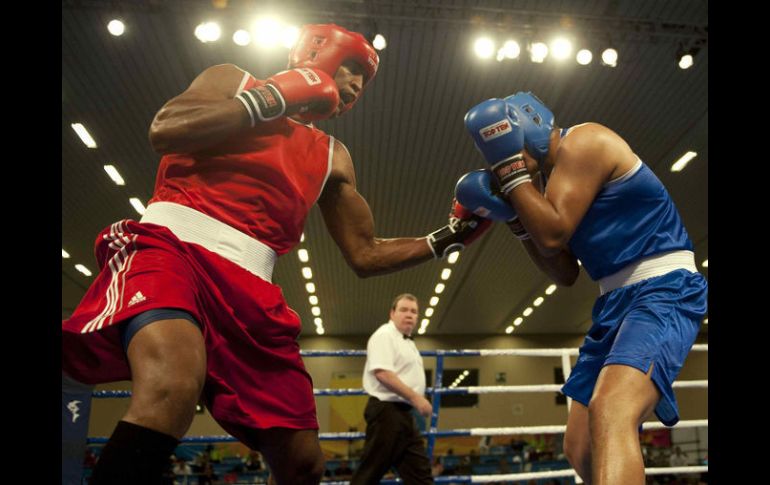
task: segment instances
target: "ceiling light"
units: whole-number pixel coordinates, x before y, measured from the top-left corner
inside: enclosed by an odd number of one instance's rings
[[[107,27],[109,32],[114,36],[119,36],[123,34],[125,30],[125,24],[119,20],[115,19],[109,22]]]
[[[689,54],[684,54],[680,59],[678,65],[683,70],[688,68],[692,66],[693,64],[693,56]]]
[[[483,37],[476,40],[474,44],[474,50],[477,56],[483,59],[489,58],[493,55],[494,51],[494,43],[489,37]]]
[[[291,49],[296,43],[298,39],[300,31],[298,27],[294,26],[287,26],[282,29],[281,34],[281,43],[285,48]]]
[[[572,50],[572,45],[570,41],[564,38],[558,38],[552,42],[550,50],[553,57],[557,60],[564,60],[571,56]]]
[[[602,52],[602,60],[603,64],[612,67],[616,67],[618,58],[618,54],[616,50],[612,48],[608,48]]]
[[[76,264],[75,267],[76,270],[80,272],[86,276],[90,276],[92,275],[91,271],[87,269],[84,265],[80,264]]]
[[[75,123],[70,125],[76,133],[84,144],[89,148],[95,148],[98,146],[82,123]]]
[[[141,201],[137,198],[133,197],[128,200],[133,207],[140,215],[144,215],[146,209],[145,208]]]
[[[221,35],[221,29],[217,23],[213,22],[206,22],[198,25],[195,30],[195,35],[200,41],[204,43],[217,41]]]
[[[116,184],[116,185],[123,186],[125,185],[125,182],[117,170],[113,165],[104,165],[104,169],[108,175]]]
[[[385,37],[380,34],[377,34],[373,40],[372,44],[374,48],[378,50],[382,50],[386,48],[387,46],[387,42],[385,38]]]
[[[241,29],[236,31],[233,35],[232,39],[235,44],[241,46],[247,46],[251,41],[251,36],[248,31]]]
[[[692,151],[688,151],[674,163],[671,167],[671,172],[678,172],[683,170],[691,160],[697,156],[697,153]]]
[[[592,54],[590,50],[586,49],[581,49],[576,56],[576,61],[581,65],[589,65],[592,60]]]
[[[548,55],[548,49],[547,45],[541,42],[536,42],[531,45],[530,52],[531,56],[530,57],[532,62],[538,63],[542,63]]]
[[[505,58],[514,59],[518,57],[520,53],[520,46],[516,41],[512,40],[507,40],[504,44],[500,50]]]

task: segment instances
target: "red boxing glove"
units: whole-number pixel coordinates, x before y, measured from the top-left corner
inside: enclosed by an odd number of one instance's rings
[[[473,213],[453,199],[452,209],[449,215],[449,224],[435,231],[428,235],[427,241],[433,253],[436,258],[442,259],[452,252],[460,250],[480,237],[487,230],[491,227],[492,221],[483,218]]]
[[[244,105],[251,119],[251,127],[255,126],[257,121],[270,121],[282,116],[301,114],[304,119],[311,120],[325,119],[335,114],[340,103],[339,91],[335,81],[325,72],[308,68],[297,68],[281,72],[267,79],[266,84],[249,89],[236,96]]]

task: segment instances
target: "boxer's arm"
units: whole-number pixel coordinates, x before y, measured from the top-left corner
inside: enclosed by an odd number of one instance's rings
[[[557,152],[553,155],[556,159],[543,195],[532,183],[524,183],[516,187],[507,194],[507,199],[512,205],[541,255],[549,257],[557,256],[566,246],[603,185],[609,178],[622,154],[613,148],[613,144],[597,126],[592,126],[577,129],[561,142]]]
[[[241,101],[234,98],[246,72],[231,64],[224,64],[211,67],[202,72],[182,94],[171,99],[157,112],[150,127],[149,136],[153,149],[160,154],[173,153],[190,153],[217,144],[232,135],[249,127],[251,123],[249,115]]]
[[[489,170],[475,170],[463,176],[458,182],[454,192],[458,201],[469,210],[477,214],[482,214],[489,219],[506,222],[516,237],[521,239],[530,257],[539,269],[560,285],[565,286],[571,286],[576,280],[579,269],[575,257],[565,250],[552,257],[547,257],[540,254],[527,232],[519,220],[515,211],[494,191],[497,184],[492,181],[493,176]],[[533,176],[533,184],[539,191],[542,184],[541,179],[538,173]]]
[[[358,276],[364,277],[387,273],[412,266],[431,259],[433,255],[425,237],[384,239],[375,237],[373,216],[365,199],[357,192],[354,168],[346,148],[339,141],[335,141],[331,173],[318,203],[328,229],[348,263]]]
[[[541,253],[531,239],[525,239],[522,243],[531,259],[540,270],[556,283],[561,286],[572,286],[575,282],[579,274],[579,266],[576,258],[567,248],[552,256],[546,256]]]

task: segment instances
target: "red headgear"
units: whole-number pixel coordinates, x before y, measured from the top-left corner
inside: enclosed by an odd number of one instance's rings
[[[362,89],[371,81],[376,74],[379,62],[379,57],[372,45],[359,33],[349,31],[334,24],[312,24],[303,26],[296,43],[289,54],[289,68],[302,67],[319,69],[334,77],[338,69],[345,61],[352,60],[361,65],[364,71],[364,77]],[[341,113],[351,108],[354,103],[350,103],[342,109]]]

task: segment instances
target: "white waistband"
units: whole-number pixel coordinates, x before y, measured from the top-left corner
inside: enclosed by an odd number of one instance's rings
[[[140,222],[165,226],[182,241],[197,244],[229,260],[270,283],[277,256],[276,252],[263,243],[231,227],[224,223],[194,209],[178,204],[170,202],[155,202],[148,206]]]
[[[628,265],[614,274],[607,276],[598,280],[601,295],[618,288],[636,283],[640,281],[665,274],[678,269],[685,269],[691,272],[697,272],[693,252],[686,250],[678,250],[659,254],[649,257]]]

